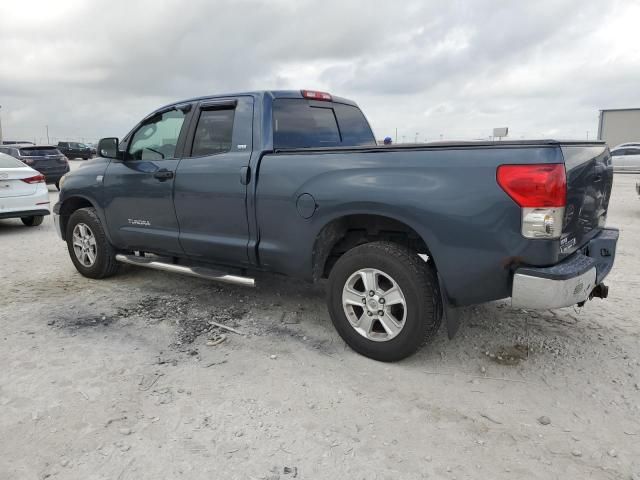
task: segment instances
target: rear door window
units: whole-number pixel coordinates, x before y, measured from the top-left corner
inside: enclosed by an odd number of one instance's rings
[[[231,151],[234,118],[236,109],[230,108],[225,109],[217,109],[203,110],[200,114],[195,132],[191,154],[192,157],[214,155]]]
[[[640,148],[637,148],[633,147],[631,148],[627,148],[625,154],[626,155],[640,155]]]

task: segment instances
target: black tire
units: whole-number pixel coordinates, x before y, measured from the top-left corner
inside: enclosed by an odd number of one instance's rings
[[[40,215],[35,216],[21,217],[21,220],[24,225],[30,227],[38,226],[42,224],[44,219],[44,216]]]
[[[434,337],[440,326],[442,317],[441,300],[435,272],[432,266],[421,259],[416,253],[405,247],[389,242],[373,242],[353,248],[338,259],[329,276],[328,299],[328,307],[333,324],[344,341],[356,352],[373,359],[386,362],[398,361],[409,356]],[[379,270],[390,276],[402,290],[406,303],[406,317],[401,331],[394,337],[386,341],[375,341],[367,338],[356,331],[349,321],[342,305],[342,292],[347,281],[357,270],[371,268]]]
[[[65,237],[70,257],[76,268],[83,276],[95,279],[101,279],[114,275],[118,269],[118,264],[115,259],[116,251],[109,242],[99,218],[94,208],[82,208],[75,211],[70,217],[66,229]],[[88,226],[96,240],[96,249],[95,262],[90,266],[86,266],[82,264],[76,255],[73,245],[73,235],[74,229],[80,222]]]

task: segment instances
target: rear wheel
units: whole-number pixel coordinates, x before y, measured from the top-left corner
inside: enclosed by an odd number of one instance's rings
[[[328,305],[333,324],[346,343],[356,351],[368,357],[382,361],[397,361],[410,355],[435,336],[441,322],[440,297],[434,270],[411,250],[391,242],[374,242],[356,247],[345,254],[337,261],[331,272],[329,279]]]
[[[67,225],[65,238],[67,243],[69,254],[77,270],[86,277],[99,279],[114,275],[118,269],[118,265],[115,259],[115,250],[108,240],[99,218],[93,208],[82,208],[75,211],[71,216]]]
[[[26,226],[32,227],[41,225],[43,222],[44,216],[38,215],[39,216],[35,216],[21,217],[21,219],[22,223]]]

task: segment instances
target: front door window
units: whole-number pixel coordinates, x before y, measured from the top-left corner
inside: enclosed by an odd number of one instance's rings
[[[136,131],[131,140],[127,156],[129,160],[157,160],[175,158],[177,142],[185,117],[185,113],[180,110],[172,110],[153,117]]]

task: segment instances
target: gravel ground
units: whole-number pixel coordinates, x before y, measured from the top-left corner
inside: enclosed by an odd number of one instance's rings
[[[616,265],[607,282],[611,287],[609,300],[589,302],[584,308],[537,312],[510,309],[506,300],[466,309],[463,326],[454,341],[447,340],[444,327],[435,342],[409,359],[395,364],[382,364],[352,353],[335,333],[324,306],[324,285],[310,286],[273,276],[259,276],[257,289],[244,289],[132,267],[109,280],[93,281],[79,275],[70,262],[65,245],[56,238],[50,216],[40,227],[26,228],[17,220],[0,220],[0,342],[0,479],[270,479],[514,479],[640,479],[640,328],[637,302],[640,283],[640,202],[633,187],[640,175],[617,175],[608,223],[621,228]],[[220,329],[209,322],[231,326],[243,335]],[[58,195],[50,188],[52,204]]]

